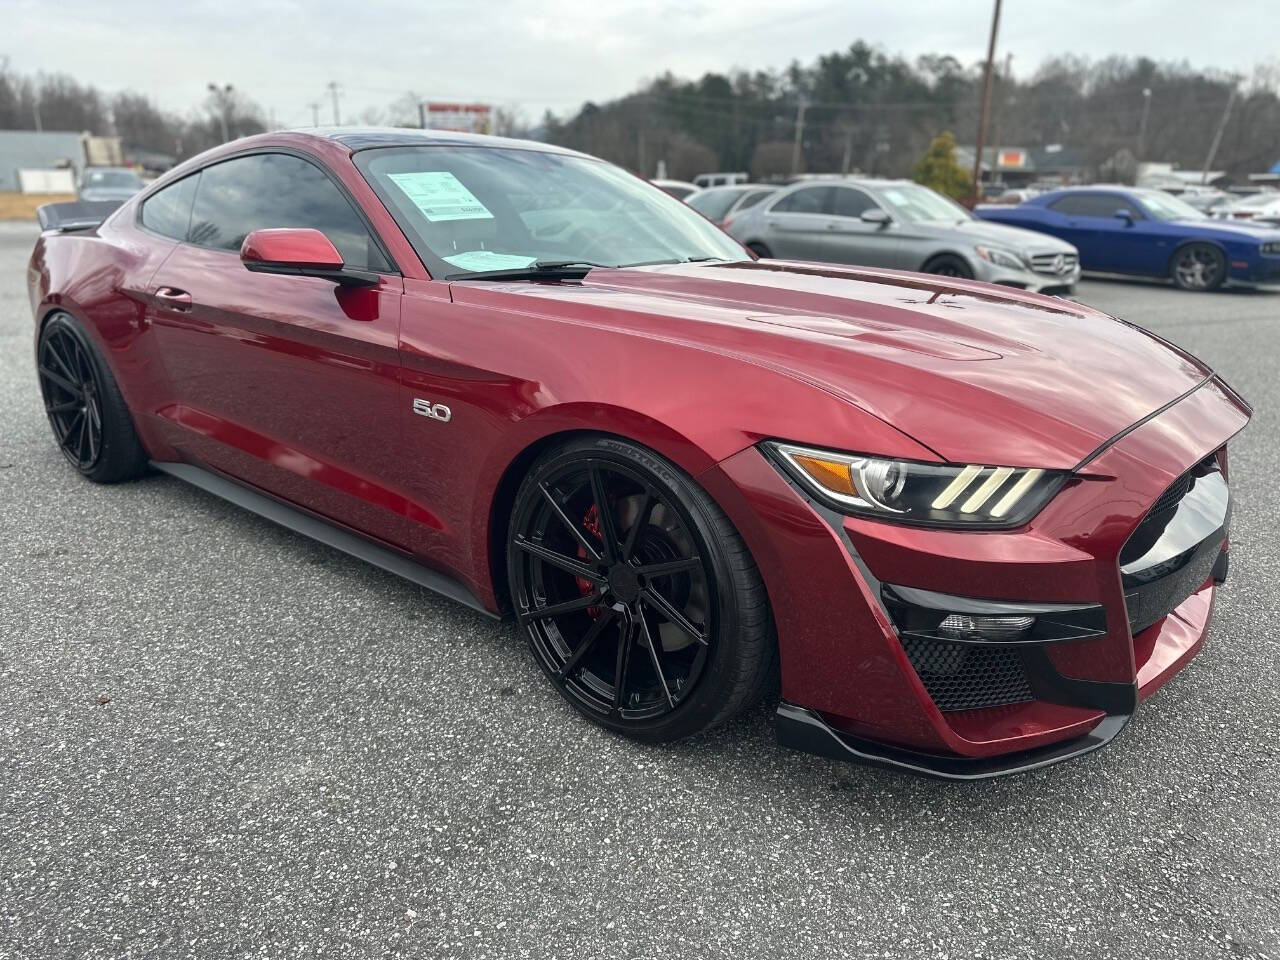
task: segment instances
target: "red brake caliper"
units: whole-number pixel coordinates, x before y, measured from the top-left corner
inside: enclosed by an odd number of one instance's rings
[[[598,513],[594,503],[585,515],[582,526],[597,539],[601,539]],[[574,578],[583,597],[593,594],[595,586],[590,582],[582,578]],[[590,606],[586,610],[589,617],[594,620],[600,616],[600,607]],[[589,560],[588,552],[580,545],[577,552],[579,559]]]

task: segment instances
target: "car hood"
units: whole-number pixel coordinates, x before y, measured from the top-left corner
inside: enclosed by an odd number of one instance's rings
[[[952,461],[1070,469],[1128,427],[1198,386],[1211,371],[1144,331],[1076,303],[978,283],[918,274],[774,261],[732,263],[593,270],[580,284],[501,283],[526,313],[559,316],[571,301],[573,316],[629,334],[683,344],[778,371],[851,402]],[[453,283],[456,302],[492,302],[493,283]],[[817,422],[808,434],[787,440],[832,445]]]
[[[1269,242],[1280,241],[1280,229],[1272,224],[1248,220],[1229,220],[1208,219],[1204,220],[1187,220],[1173,221],[1177,226],[1186,228],[1190,232],[1206,236],[1219,236],[1225,239],[1248,240],[1255,240],[1259,242]]]
[[[1075,253],[1076,249],[1072,244],[1044,233],[979,219],[954,222],[936,222],[927,224],[939,238],[956,239],[973,243],[986,243],[1025,253]],[[926,224],[915,224],[918,228]]]

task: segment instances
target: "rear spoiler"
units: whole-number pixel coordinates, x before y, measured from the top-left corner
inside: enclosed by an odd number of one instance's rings
[[[122,201],[76,201],[70,202],[46,204],[37,208],[36,214],[42,230],[74,231],[97,227],[115,210],[121,205]]]

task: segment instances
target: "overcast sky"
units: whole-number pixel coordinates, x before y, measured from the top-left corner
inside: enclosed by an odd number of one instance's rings
[[[683,4],[666,0],[433,0],[264,0],[241,4],[228,0],[109,0],[4,0],[0,21],[0,53],[17,72],[64,71],[110,92],[127,88],[148,94],[168,109],[184,113],[202,103],[208,81],[231,82],[257,100],[283,127],[310,124],[310,102],[323,100],[322,123],[333,119],[325,84],[339,82],[343,118],[387,104],[410,89],[430,98],[475,100],[518,107],[534,121],[545,108],[569,114],[585,100],[604,100],[631,91],[640,81],[668,70],[689,78],[710,70],[777,68],[866,39],[891,54],[949,53],[968,63],[984,57],[991,4],[985,0],[863,2],[859,0],[695,0]],[[999,54],[1014,53],[1014,73],[1025,76],[1047,56],[1068,52],[1098,58],[1112,54],[1140,55],[1247,72],[1254,64],[1280,57],[1280,0],[1237,0],[1209,7],[1201,0],[1008,0],[1001,27]]]

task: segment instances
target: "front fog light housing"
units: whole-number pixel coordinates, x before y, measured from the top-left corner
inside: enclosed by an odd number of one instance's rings
[[[1103,635],[1107,628],[1104,608],[1097,604],[1071,604],[989,600],[956,596],[905,586],[881,584],[881,599],[900,635],[955,644],[1034,644],[1086,638]]]
[[[763,444],[767,454],[819,501],[840,512],[911,524],[988,529],[1012,528],[1024,524],[1042,508],[1068,478],[1064,472],[1025,467],[930,463],[848,454],[776,442]]]
[[[1036,618],[1030,615],[1012,616],[990,616],[950,613],[945,616],[935,629],[941,636],[959,639],[970,639],[1006,642],[1021,639],[1029,633],[1035,624]]]

